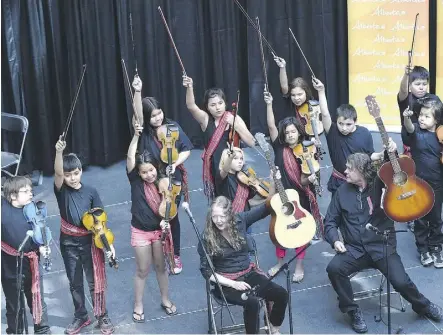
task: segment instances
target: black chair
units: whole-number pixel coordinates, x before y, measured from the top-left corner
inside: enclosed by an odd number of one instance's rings
[[[245,328],[243,323],[227,325],[224,325],[223,315],[225,309],[233,307],[235,305],[228,303],[228,307],[225,303],[216,285],[209,280],[206,280],[206,287],[208,311],[208,334],[243,333]],[[250,254],[257,267],[259,267],[258,253],[256,243],[253,237],[248,234],[247,239]],[[269,323],[268,311],[266,305],[265,299],[260,299],[261,308],[264,310],[265,329],[269,329],[267,326]],[[216,319],[219,314],[220,316],[220,327],[217,327]]]
[[[12,177],[17,176],[22,158],[23,150],[26,139],[29,123],[26,117],[12,114],[5,113],[1,113],[1,129],[10,132],[21,133],[22,137],[19,153],[6,152],[2,151],[1,154],[1,171]],[[15,173],[12,173],[6,170],[8,168],[13,166],[16,165]]]

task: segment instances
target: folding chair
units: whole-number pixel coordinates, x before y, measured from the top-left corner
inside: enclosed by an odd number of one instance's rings
[[[244,323],[228,325],[224,325],[223,314],[224,309],[230,308],[235,305],[229,303],[226,305],[221,295],[212,282],[208,279],[206,282],[206,287],[208,310],[208,334],[242,333],[244,331],[245,327]],[[257,267],[259,267],[258,253],[255,240],[251,235],[247,235],[249,251],[250,255],[254,258],[253,260]],[[263,309],[265,314],[264,316],[266,327],[269,321],[265,299],[260,299],[261,308]],[[216,320],[217,315],[220,315],[220,327],[217,327]]]
[[[12,177],[17,176],[22,158],[22,155],[25,142],[29,125],[28,119],[26,117],[12,114],[5,113],[1,113],[1,129],[6,131],[18,133],[19,131],[22,135],[22,139],[19,153],[6,152],[2,151],[1,154],[1,171],[7,174]],[[6,170],[5,169],[14,165],[16,165],[15,171],[13,174]]]
[[[380,275],[383,277],[379,286],[375,288],[354,292],[353,297],[354,295],[354,301],[357,301],[367,299],[376,296],[382,292],[383,292],[386,282],[386,278],[379,270],[373,269],[364,269],[364,270],[357,272],[354,273],[349,276],[350,279],[354,278],[359,272],[366,273],[370,271],[374,270],[378,273],[369,277],[371,277]],[[405,313],[405,306],[404,301],[401,295],[396,291],[392,288],[391,290],[391,294],[398,294],[400,301],[401,306],[400,310]],[[358,278],[353,280],[354,281],[358,281]],[[391,308],[396,308],[392,306],[391,306]]]

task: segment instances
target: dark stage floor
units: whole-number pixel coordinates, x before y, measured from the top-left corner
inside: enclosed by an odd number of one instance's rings
[[[133,298],[134,253],[130,243],[130,192],[125,173],[125,161],[104,169],[95,167],[88,168],[83,175],[83,180],[97,188],[108,213],[109,224],[116,236],[116,248],[121,267],[116,271],[107,267],[108,284],[107,303],[109,314],[116,327],[116,333],[207,333],[208,325],[204,282],[199,271],[199,259],[196,248],[197,237],[185,213],[181,212],[182,250],[183,271],[179,276],[170,276],[170,296],[178,308],[179,315],[167,317],[160,306],[158,286],[153,272],[149,274],[145,293],[144,308],[147,323],[135,324],[132,320]],[[321,242],[309,247],[305,261],[305,280],[300,284],[292,284],[291,290],[292,294],[294,333],[353,333],[348,324],[347,317],[338,310],[336,297],[324,269],[335,253],[326,242]],[[43,185],[35,189],[36,199],[47,201],[49,216],[48,220],[57,241],[52,245],[53,267],[51,272],[44,274],[45,299],[48,306],[49,318],[53,333],[62,333],[66,325],[71,322],[74,312],[64,267],[58,248],[59,220],[58,210],[53,192],[53,178],[44,178]],[[443,270],[421,267],[411,232],[398,235],[398,249],[408,273],[421,291],[435,303],[443,306]],[[201,188],[201,150],[195,150],[186,164],[189,174],[191,194],[191,209],[201,230],[208,206]],[[392,314],[393,332],[401,325],[406,333],[423,333],[434,334],[443,333],[443,323],[436,324],[424,318],[418,317],[407,303],[406,312],[402,313],[394,309]],[[258,247],[261,267],[266,270],[275,263],[275,250],[268,236],[268,220],[263,220],[252,227]],[[378,297],[359,301],[371,333],[387,333],[387,327],[374,321],[374,316],[378,314]],[[246,149],[247,162],[252,164],[260,176],[270,176],[266,161],[253,149]],[[356,290],[378,286],[381,278],[376,272],[364,272],[353,282]],[[324,187],[331,172],[330,161],[327,156],[322,162],[322,183]],[[321,212],[325,214],[331,195],[326,191],[320,201]],[[2,332],[5,333],[5,302],[2,294]],[[381,150],[379,133],[374,133],[375,148]],[[283,333],[289,333],[288,316],[281,329]],[[233,307],[238,322],[242,319],[240,308]],[[101,333],[91,325],[83,333]],[[392,295],[392,306],[399,306],[398,296]],[[281,274],[277,280],[283,286],[286,278]],[[395,134],[395,138],[400,148],[400,138]],[[386,310],[382,309],[383,317],[387,319]],[[88,305],[91,312],[91,301],[88,295]]]

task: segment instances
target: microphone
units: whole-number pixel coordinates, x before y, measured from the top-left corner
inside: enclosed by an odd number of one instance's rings
[[[372,231],[379,235],[384,235],[378,228],[374,226],[370,223],[367,223],[365,227],[366,229],[367,230]]]
[[[258,288],[258,286],[255,286],[253,287],[249,290],[241,294],[241,299],[245,301],[248,300],[249,296],[253,294],[255,295]]]
[[[189,203],[185,202],[183,202],[182,205],[182,207],[185,211],[189,217],[191,221],[195,221],[194,220],[191,210],[190,212]]]
[[[34,234],[33,230],[29,230],[26,232],[26,236],[25,238],[19,246],[18,250],[17,250],[19,253],[23,251],[22,250],[28,241],[29,239],[30,238],[34,236]]]

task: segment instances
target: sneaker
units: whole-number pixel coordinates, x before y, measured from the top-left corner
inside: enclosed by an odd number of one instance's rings
[[[429,252],[422,252],[420,256],[421,263],[423,266],[427,266],[431,265],[434,261]]]
[[[180,256],[174,256],[175,266],[174,270],[174,274],[178,274],[182,272],[182,264]]]
[[[114,327],[110,319],[107,315],[105,315],[98,318],[98,327],[99,327],[102,334],[112,334],[114,331]]]
[[[413,233],[414,233],[415,224],[414,221],[409,222],[407,223],[408,225],[409,230]]]
[[[368,330],[367,326],[363,317],[362,311],[358,308],[356,309],[348,312],[347,314],[350,316],[351,320],[351,325],[353,330],[358,333],[366,333]]]
[[[64,333],[70,335],[79,333],[79,331],[83,328],[87,326],[91,323],[91,321],[89,317],[88,317],[85,319],[74,318],[73,322],[67,326]]]
[[[430,303],[424,315],[425,316],[430,319],[434,321],[439,322],[443,320],[443,313],[442,308],[433,303]]]
[[[434,267],[439,268],[443,268],[443,258],[441,250],[440,252],[435,252],[431,253],[431,257],[432,257],[434,263]]]

